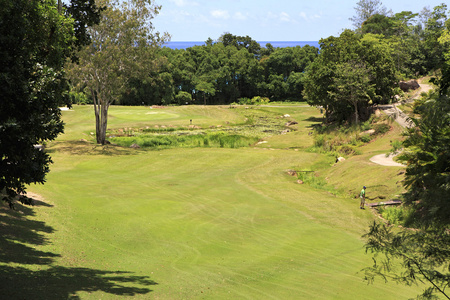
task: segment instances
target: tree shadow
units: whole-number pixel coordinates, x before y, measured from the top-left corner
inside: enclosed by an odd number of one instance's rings
[[[19,203],[15,203],[15,210],[10,209],[5,206],[0,207],[0,243],[1,247],[0,256],[0,262],[9,263],[47,265],[52,263],[54,258],[61,255],[49,252],[40,251],[29,245],[45,245],[49,243],[48,238],[42,233],[53,233],[54,229],[41,221],[31,220],[27,218],[35,215],[34,210],[30,207],[25,206]]]
[[[323,123],[324,119],[323,117],[310,117],[303,120],[304,121],[311,122],[315,123],[308,126],[306,127],[310,128],[314,128],[321,125]]]
[[[147,287],[158,284],[147,276],[135,276],[132,272],[67,267],[55,265],[55,258],[60,258],[61,254],[37,250],[36,247],[43,245],[52,244],[47,235],[52,233],[56,230],[44,222],[29,219],[36,215],[33,208],[16,203],[14,211],[10,209],[4,204],[0,204],[0,290],[2,299],[79,299],[77,292],[91,292],[100,291],[114,295],[127,296],[133,296],[139,294],[146,294],[153,291]],[[40,200],[38,205],[45,206],[51,206]],[[28,269],[26,265],[32,265],[34,270]]]
[[[116,145],[109,144],[105,145],[100,145],[93,143],[89,142],[77,141],[57,141],[51,143],[50,147],[49,147],[44,150],[48,153],[54,153],[58,152],[63,153],[67,153],[71,155],[104,155],[108,156],[131,155],[135,155],[142,151],[138,149],[128,148]]]
[[[146,294],[153,291],[146,287],[138,287],[135,285],[146,286],[158,284],[146,276],[133,276],[131,272],[115,271],[108,271],[86,268],[70,268],[59,266],[52,266],[45,270],[34,271],[21,267],[14,267],[4,265],[0,267],[0,288],[3,299],[80,299],[77,293],[81,291],[88,292],[95,292],[100,291],[114,295],[127,296],[134,296],[138,294]]]

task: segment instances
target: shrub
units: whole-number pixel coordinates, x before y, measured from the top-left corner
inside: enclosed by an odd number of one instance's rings
[[[390,224],[401,225],[406,225],[410,222],[412,214],[412,211],[401,206],[399,207],[381,207],[380,206],[379,211],[383,218],[387,220]]]
[[[371,138],[369,134],[365,134],[361,136],[360,139],[363,143],[367,143],[371,141]]]
[[[251,104],[251,99],[246,97],[243,97],[238,99],[240,105],[247,105]]]
[[[84,105],[92,103],[86,95],[86,94],[82,92],[70,91],[69,94],[70,99],[72,104]]]
[[[375,129],[375,134],[384,134],[390,130],[391,126],[385,123],[380,123],[382,124],[375,124],[373,127],[374,131]]]
[[[393,140],[395,141],[391,141],[391,148],[392,146],[391,152],[396,153],[397,153],[403,148],[403,144],[402,141],[398,140]]]
[[[270,99],[266,97],[256,96],[251,99],[251,104],[254,105],[261,105],[268,104],[270,101]]]
[[[192,102],[192,97],[190,93],[184,91],[180,91],[175,97],[176,102],[181,105],[186,104],[188,104]]]

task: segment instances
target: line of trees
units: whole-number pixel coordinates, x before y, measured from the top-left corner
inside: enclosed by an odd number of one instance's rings
[[[328,121],[357,121],[368,117],[367,108],[374,104],[389,103],[399,91],[397,87],[400,80],[425,75],[439,68],[443,55],[443,47],[437,41],[444,28],[446,5],[437,6],[433,10],[425,9],[418,14],[407,11],[395,14],[381,6],[381,2],[373,0],[360,0],[356,8],[357,16],[350,19],[360,26],[354,30],[346,30],[338,37],[331,36],[320,41],[320,49],[308,46],[301,47],[274,48],[269,43],[264,48],[248,36],[236,36],[230,33],[225,33],[215,41],[209,38],[203,46],[196,46],[186,49],[155,48],[151,39],[138,58],[151,57],[151,61],[143,65],[145,70],[128,74],[121,82],[121,90],[110,97],[111,104],[133,105],[184,104],[188,103],[203,104],[226,104],[237,102],[242,98],[266,97],[273,101],[296,101],[307,100],[312,105],[320,105],[326,108]],[[73,77],[77,86],[75,94],[82,92],[86,95],[79,101],[93,103],[96,95],[86,89],[87,84],[79,84],[78,75]],[[128,56],[123,52],[116,60],[122,61]],[[115,66],[107,60],[109,56],[99,64]],[[110,19],[110,24],[116,24],[119,20]],[[167,36],[159,41],[167,41]]]
[[[186,49],[172,49],[165,47],[158,51],[160,68],[151,72],[144,78],[132,78],[127,89],[118,103],[127,105],[178,104],[192,103],[199,104],[228,104],[237,101],[241,98],[252,98],[256,96],[261,96],[276,100],[290,100],[295,101],[302,100],[303,85],[302,81],[306,68],[318,55],[318,48],[310,46],[301,47],[273,48],[270,44],[263,48],[255,41],[248,37],[235,36],[231,34],[223,34],[216,43],[210,40],[203,46],[196,46]],[[188,97],[179,97],[186,94]]]

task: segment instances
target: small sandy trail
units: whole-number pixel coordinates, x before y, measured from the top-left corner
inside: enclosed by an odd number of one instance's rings
[[[390,155],[386,157],[386,154],[379,154],[381,155],[377,155],[370,158],[370,161],[377,164],[385,166],[393,166],[400,167],[404,167],[406,166],[402,164],[394,161],[393,159],[394,155],[390,154]]]
[[[393,117],[398,124],[404,128],[409,128],[413,126],[413,124],[407,115],[396,106],[401,103],[395,103],[391,104],[385,105],[380,105],[379,108],[386,114]],[[402,164],[398,163],[393,160],[394,155],[390,155],[386,157],[387,156],[384,154],[374,156],[369,160],[377,164],[385,166],[405,166]],[[428,93],[434,86],[427,84],[420,84],[420,86],[412,97],[407,100],[407,102],[411,102],[420,97],[420,95],[424,92]]]

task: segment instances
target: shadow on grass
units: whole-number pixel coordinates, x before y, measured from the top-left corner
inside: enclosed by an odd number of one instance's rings
[[[314,127],[319,125],[323,123],[324,119],[323,117],[310,117],[308,118],[303,120],[303,121],[312,122],[316,123],[317,124],[313,124],[308,127]]]
[[[51,243],[47,236],[55,231],[52,227],[43,222],[29,219],[35,215],[33,208],[16,204],[16,210],[11,210],[4,204],[0,202],[0,290],[2,299],[80,299],[76,292],[94,292],[98,291],[121,296],[133,296],[139,294],[146,294],[152,291],[149,286],[158,284],[147,276],[134,276],[132,272],[104,270],[85,268],[78,268],[59,266],[55,264],[55,258],[61,258],[60,254],[49,252],[39,251],[35,247]],[[28,269],[26,265],[32,265],[34,270]]]
[[[60,142],[53,142],[50,147],[45,150],[48,153],[54,153],[58,152],[67,153],[71,155],[105,155],[109,156],[124,155],[134,155],[139,153],[139,149],[126,148],[120,146],[108,144],[109,145],[100,145],[88,142],[78,141],[64,141]]]
[[[155,285],[155,281],[149,280],[147,276],[133,276],[131,272],[115,271],[108,271],[86,268],[70,268],[59,266],[53,266],[45,270],[34,271],[21,267],[14,267],[4,265],[0,267],[0,286],[3,299],[80,299],[77,293],[81,291],[88,292],[93,292],[100,291],[114,295],[125,296],[134,296],[138,294],[146,294],[152,291],[146,287],[137,287],[134,285],[146,286]]]

